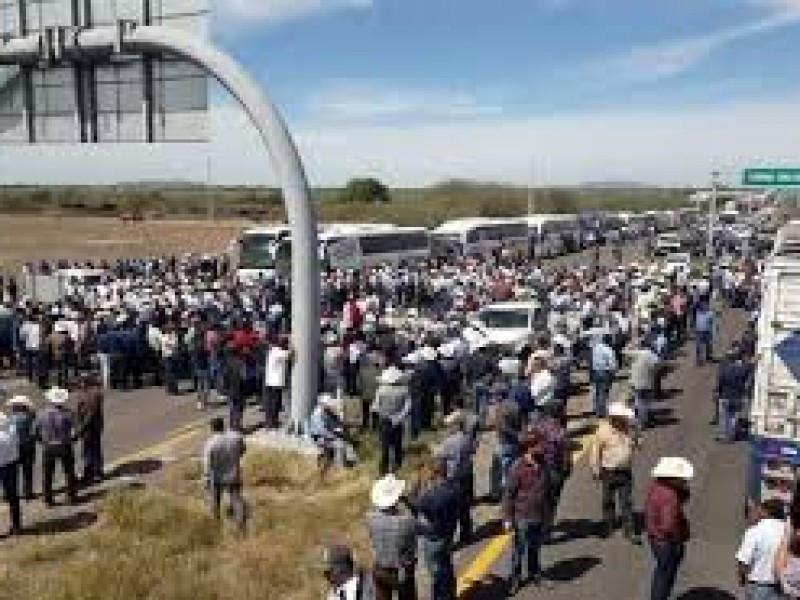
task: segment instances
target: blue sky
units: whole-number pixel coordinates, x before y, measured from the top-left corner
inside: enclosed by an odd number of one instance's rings
[[[470,178],[521,183],[575,183],[586,181],[629,179],[666,184],[702,183],[710,171],[718,168],[733,179],[741,167],[758,164],[800,164],[800,84],[792,66],[800,52],[800,0],[219,0],[212,19],[212,35],[220,45],[243,62],[285,114],[300,146],[313,184],[338,184],[352,176],[375,175],[397,185],[420,185],[450,178]],[[208,174],[218,183],[273,183],[264,154],[242,114],[221,91],[215,89],[211,114],[212,142],[205,148],[91,150],[77,153],[45,148],[52,166],[47,175],[56,181],[183,178],[204,180]],[[30,167],[32,155],[43,149],[0,150],[0,181],[19,181],[43,176]],[[88,152],[96,165],[89,174],[76,165]]]

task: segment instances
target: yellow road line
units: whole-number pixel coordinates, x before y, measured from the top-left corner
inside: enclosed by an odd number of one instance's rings
[[[111,471],[118,469],[129,463],[150,459],[156,459],[161,457],[168,449],[174,445],[192,438],[197,434],[206,423],[206,420],[194,422],[181,427],[171,432],[161,441],[153,445],[116,460],[107,468]]]
[[[512,536],[510,533],[504,533],[493,538],[482,549],[466,571],[459,576],[457,584],[457,594],[459,597],[463,595],[483,579],[490,569],[503,555],[511,544]]]
[[[457,597],[463,597],[476,584],[482,581],[496,562],[500,559],[511,545],[512,537],[511,533],[503,533],[491,539],[480,551],[468,567],[457,579]],[[588,452],[590,446],[589,441],[594,433],[581,437],[578,441],[580,448],[573,453],[573,464],[576,465],[581,462]]]

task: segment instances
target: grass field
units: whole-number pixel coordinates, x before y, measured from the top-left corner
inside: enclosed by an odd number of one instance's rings
[[[323,544],[341,540],[354,546],[360,561],[368,560],[368,544],[363,524],[374,465],[369,464],[353,471],[334,473],[326,485],[321,484],[313,463],[304,458],[257,451],[247,458],[245,474],[245,493],[251,509],[250,535],[242,539],[227,523],[221,527],[209,517],[204,505],[197,462],[174,465],[164,472],[157,489],[113,491],[98,503],[98,521],[84,529],[24,537],[0,543],[0,600],[229,600],[309,600],[321,598],[324,587],[321,565]]]

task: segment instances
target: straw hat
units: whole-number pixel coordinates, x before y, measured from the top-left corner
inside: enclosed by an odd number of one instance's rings
[[[67,390],[59,388],[52,388],[46,391],[44,395],[46,401],[53,405],[58,406],[62,406],[66,404],[69,398],[69,393]]]
[[[373,505],[380,510],[386,510],[396,506],[405,491],[406,486],[406,482],[390,474],[374,482],[371,492],[371,500]]]
[[[7,406],[12,407],[20,407],[29,409],[33,409],[33,404],[27,396],[19,395],[13,397],[7,402]]]
[[[402,381],[404,377],[404,373],[400,370],[393,366],[384,370],[381,374],[378,381],[382,384],[391,386],[396,385]]]
[[[653,478],[664,478],[690,480],[694,477],[694,467],[689,461],[681,457],[662,457],[651,473]]]
[[[616,402],[611,404],[608,410],[608,416],[612,418],[621,418],[630,421],[635,418],[634,410],[624,403],[620,402]]]

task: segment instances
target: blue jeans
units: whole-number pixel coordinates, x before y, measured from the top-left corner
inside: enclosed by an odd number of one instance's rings
[[[504,489],[505,491],[507,477],[510,469],[517,457],[517,450],[515,446],[501,443],[496,454],[497,468],[497,476],[492,483],[492,489],[494,497],[501,497]]]
[[[592,374],[593,393],[594,411],[596,416],[601,417],[607,416],[608,402],[613,382],[613,374],[609,371],[594,371]]]
[[[677,543],[664,543],[651,540],[650,544],[654,559],[654,566],[651,589],[651,600],[669,600],[677,578],[677,573],[684,556],[685,548],[683,544]]]
[[[513,546],[512,553],[512,578],[522,579],[522,566],[523,558],[527,557],[527,575],[529,579],[537,577],[541,574],[541,548],[543,544],[545,535],[545,530],[543,522],[519,521],[514,524]]]
[[[760,585],[753,583],[747,583],[745,587],[745,592],[744,596],[745,600],[781,600],[782,597],[777,586]]]
[[[650,422],[649,403],[652,395],[650,390],[642,390],[632,389],[633,402],[637,428],[643,430],[650,426]]]
[[[712,359],[712,333],[709,331],[696,331],[696,364],[701,366]]]
[[[198,400],[205,407],[209,401],[212,384],[210,369],[195,368],[195,379],[197,388]]]
[[[727,442],[732,442],[735,440],[736,428],[736,418],[739,402],[721,398],[718,401],[718,414],[717,414],[719,429],[718,438]]]
[[[456,600],[456,579],[453,561],[451,540],[443,539],[435,539],[423,537],[421,545],[425,562],[431,578],[432,588],[431,598],[438,600]]]

